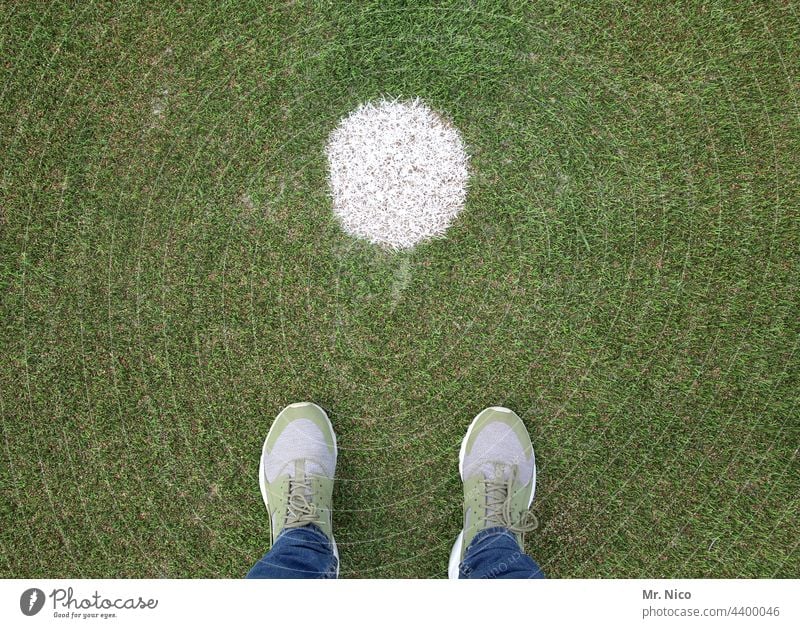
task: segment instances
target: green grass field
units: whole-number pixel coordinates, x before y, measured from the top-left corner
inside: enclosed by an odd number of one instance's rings
[[[462,2],[427,8],[417,3],[191,2],[181,7],[131,2],[23,3],[1,1],[0,275],[2,283],[0,577],[241,577],[268,547],[268,523],[256,480],[260,446],[273,417],[286,403],[310,399],[328,408],[341,444],[334,521],[344,577],[442,577],[461,518],[458,446],[471,418],[486,405],[505,404],[523,416],[536,446],[539,480],[534,510],[541,527],[525,539],[527,548],[551,577],[787,577],[800,575],[800,433],[798,335],[800,328],[800,6],[795,2]],[[330,210],[324,144],[340,118],[365,101],[382,97],[418,97],[453,119],[470,150],[472,175],[466,208],[444,238],[398,254],[344,236]]]

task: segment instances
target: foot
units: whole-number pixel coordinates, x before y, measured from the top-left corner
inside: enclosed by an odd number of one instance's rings
[[[330,540],[338,561],[338,553],[332,532],[332,494],[337,455],[336,436],[326,413],[321,407],[309,402],[290,404],[278,414],[264,442],[259,471],[259,477],[261,492],[270,517],[272,544],[284,529],[316,525]]]
[[[525,425],[515,413],[505,407],[489,407],[476,416],[462,441],[459,458],[459,469],[464,488],[463,527],[451,551],[448,574],[451,579],[459,579],[459,566],[470,543],[479,532],[487,528],[500,527],[513,531],[521,548],[524,532],[536,528],[536,519],[530,520],[529,508],[534,496],[536,473],[533,447]]]

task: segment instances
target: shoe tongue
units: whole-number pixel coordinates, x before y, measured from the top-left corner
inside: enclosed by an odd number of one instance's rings
[[[299,459],[291,462],[285,467],[288,475],[294,479],[305,479],[305,477],[313,475],[324,475],[324,471],[320,465],[313,461],[303,459]]]
[[[493,462],[487,462],[480,466],[481,472],[486,480],[493,481],[491,480],[500,481],[508,481],[510,474],[510,467],[505,464]]]

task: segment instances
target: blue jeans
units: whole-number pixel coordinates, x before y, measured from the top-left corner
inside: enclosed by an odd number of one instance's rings
[[[313,524],[298,528],[285,529],[278,537],[272,547],[247,574],[246,578],[335,578],[338,564],[330,542],[323,532]],[[466,551],[464,559],[460,566],[460,578],[544,578],[544,574],[534,560],[525,554],[519,546],[513,533],[502,527],[494,527],[482,531],[475,536]]]

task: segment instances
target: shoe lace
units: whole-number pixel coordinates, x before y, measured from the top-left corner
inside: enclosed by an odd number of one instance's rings
[[[487,478],[485,483],[486,495],[486,512],[485,519],[487,527],[494,526],[504,527],[516,534],[523,535],[527,532],[535,530],[538,526],[538,520],[531,511],[525,511],[516,521],[512,509],[512,502],[513,486],[516,474],[516,467],[512,467],[506,480],[503,473],[501,465],[497,465],[494,478]]]
[[[288,505],[288,512],[285,524],[285,528],[295,528],[305,526],[318,521],[319,517],[317,506],[313,503],[309,501],[308,496],[312,491],[311,478],[304,477],[300,479],[290,478],[288,490],[289,494]]]

